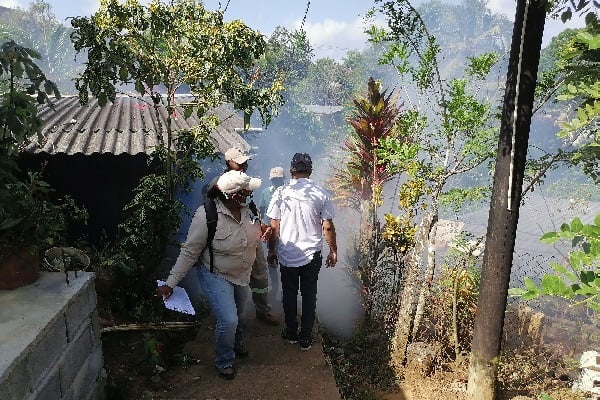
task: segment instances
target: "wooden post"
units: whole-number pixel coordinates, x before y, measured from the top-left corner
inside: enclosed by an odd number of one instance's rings
[[[494,400],[496,396],[498,362],[508,290],[522,190],[523,179],[539,58],[546,13],[546,1],[538,0],[518,0],[507,77],[492,195],[488,223],[479,296],[475,321],[469,371],[468,392],[472,399],[483,400]]]

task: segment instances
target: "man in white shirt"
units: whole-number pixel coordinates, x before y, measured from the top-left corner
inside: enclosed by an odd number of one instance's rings
[[[266,214],[271,220],[272,235],[269,240],[267,261],[271,264],[279,261],[283,296],[282,300],[285,317],[285,327],[282,333],[283,338],[292,344],[300,342],[301,350],[309,350],[313,342],[312,332],[315,320],[316,308],[317,281],[322,262],[323,236],[331,249],[325,261],[326,267],[333,267],[337,262],[337,248],[335,227],[333,223],[335,211],[326,191],[311,180],[312,162],[310,155],[303,153],[295,153],[290,166],[291,180],[274,192]],[[297,297],[299,288],[301,292],[302,304],[302,312],[299,332],[297,316]]]

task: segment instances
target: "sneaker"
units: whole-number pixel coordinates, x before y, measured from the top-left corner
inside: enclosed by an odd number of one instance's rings
[[[314,344],[314,340],[312,337],[307,339],[302,338],[299,340],[300,344],[300,349],[303,351],[307,351],[311,349],[313,342]]]
[[[274,326],[278,326],[281,322],[275,317],[269,313],[256,313],[256,318],[260,321],[268,325]]]
[[[292,334],[290,334],[285,330],[283,330],[282,333],[282,338],[291,344],[297,344],[299,340],[298,341],[298,336],[296,333]]]
[[[235,370],[231,367],[226,367],[222,368],[216,367],[218,373],[221,378],[227,380],[233,380],[235,377]]]
[[[236,357],[243,358],[248,357],[249,353],[249,352],[245,347],[244,345],[240,345],[242,346],[238,346],[234,347],[234,350]]]

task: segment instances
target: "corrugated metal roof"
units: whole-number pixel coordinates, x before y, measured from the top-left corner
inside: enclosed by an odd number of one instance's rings
[[[326,115],[333,114],[339,112],[343,110],[343,106],[329,106],[319,105],[305,104],[301,104],[300,106],[304,111],[311,112],[321,115]]]
[[[98,105],[97,99],[91,98],[87,105],[81,106],[77,96],[67,96],[56,100],[54,110],[44,105],[39,108],[39,115],[43,122],[42,133],[44,144],[32,143],[25,150],[31,153],[65,154],[69,155],[78,154],[90,155],[95,153],[128,154],[150,153],[158,143],[157,133],[161,129],[150,101],[128,96],[118,96],[113,103],[107,103],[103,108]],[[243,120],[229,106],[221,106],[210,111],[209,114],[217,114],[222,122],[211,134],[212,141],[218,151],[223,152],[234,146],[248,152],[251,147],[235,130],[243,128]],[[177,107],[172,122],[172,131],[191,128],[199,124],[199,119],[195,114],[186,119],[183,115],[183,108]],[[188,95],[177,95],[176,103],[190,102],[193,98]],[[166,121],[166,109],[162,106],[159,111],[163,121]],[[166,141],[166,126],[163,135]]]

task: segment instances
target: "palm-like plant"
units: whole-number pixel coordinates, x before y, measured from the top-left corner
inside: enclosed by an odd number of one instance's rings
[[[371,315],[373,302],[373,292],[378,280],[376,267],[379,257],[380,230],[377,215],[377,208],[383,203],[382,198],[383,184],[393,176],[388,171],[389,159],[379,159],[379,154],[383,140],[394,139],[398,141],[409,140],[407,136],[403,138],[403,134],[398,123],[401,116],[401,108],[395,95],[381,91],[381,83],[369,78],[367,97],[357,97],[353,102],[355,108],[351,116],[346,119],[354,130],[344,143],[346,158],[342,167],[336,169],[330,184],[337,200],[360,213],[361,221],[359,235],[359,257],[358,270],[363,286],[363,292],[367,316]]]
[[[372,209],[381,204],[381,198],[382,186],[391,176],[388,172],[387,164],[389,161],[378,159],[378,152],[381,148],[380,144],[386,139],[399,136],[399,132],[396,128],[398,120],[401,114],[401,109],[397,102],[397,96],[381,91],[381,83],[370,78],[368,84],[368,97],[358,97],[352,101],[355,107],[352,115],[346,119],[354,130],[349,136],[344,145],[347,158],[342,167],[335,169],[331,184],[337,199],[345,205],[357,210],[367,210]]]

